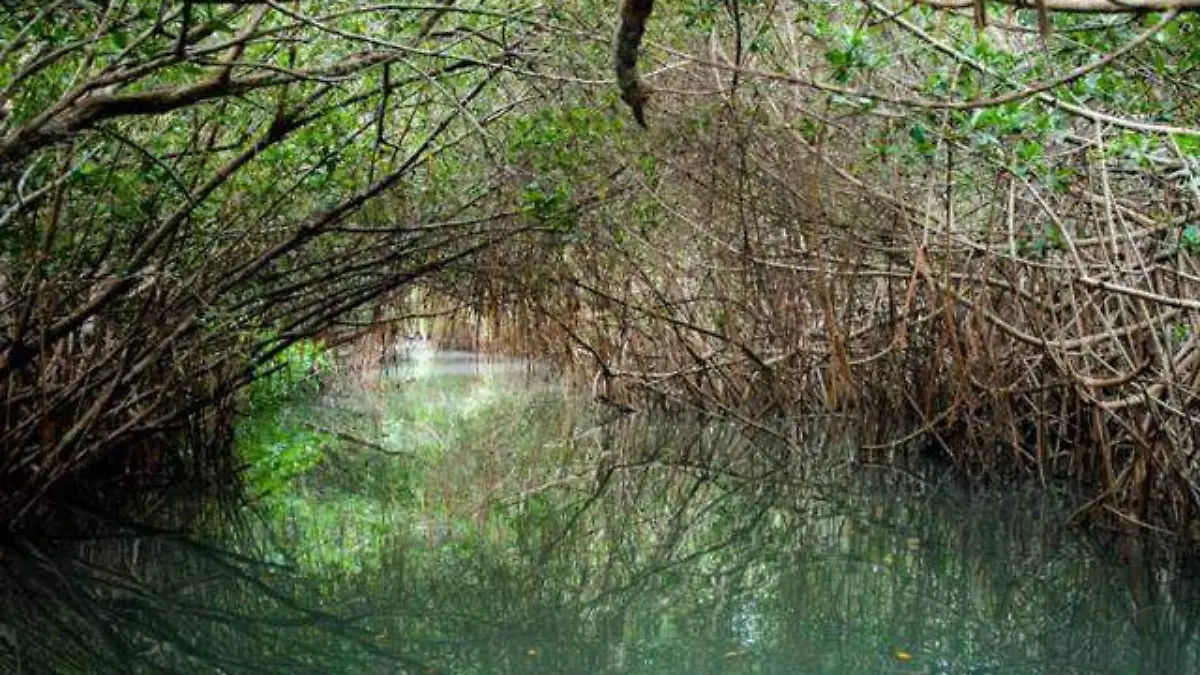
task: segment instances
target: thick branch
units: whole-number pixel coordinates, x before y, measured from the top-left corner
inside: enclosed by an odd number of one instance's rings
[[[0,141],[0,164],[21,159],[34,151],[64,140],[105,120],[127,116],[146,116],[162,114],[212,100],[231,97],[309,77],[341,77],[393,58],[392,54],[380,52],[358,55],[325,69],[287,73],[272,72],[242,79],[228,79],[216,77],[188,86],[159,88],[126,95],[99,93],[84,97],[45,123],[22,128]]]
[[[645,127],[644,106],[648,98],[648,94],[637,73],[638,50],[644,34],[646,22],[653,9],[653,0],[624,0],[621,7],[621,21],[616,40],[614,63],[618,84],[622,94],[622,99],[631,107],[633,114],[639,125]]]

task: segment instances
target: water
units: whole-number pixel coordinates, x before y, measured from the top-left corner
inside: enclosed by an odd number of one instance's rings
[[[0,673],[211,673],[616,674],[1200,673],[1200,586],[1183,567],[1120,564],[1092,541],[1064,528],[1061,503],[1024,490],[968,494],[948,479],[879,470],[800,472],[769,449],[717,424],[630,417],[612,420],[582,404],[521,362],[424,351],[403,364],[380,392],[328,398],[296,415],[361,441],[329,441],[322,462],[206,540],[126,527],[120,537],[74,542],[12,540],[0,551]]]

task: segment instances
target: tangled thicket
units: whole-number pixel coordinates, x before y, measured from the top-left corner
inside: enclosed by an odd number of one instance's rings
[[[657,76],[655,120],[645,138],[613,140],[591,160],[610,173],[621,206],[579,213],[578,235],[550,265],[520,253],[494,252],[488,298],[476,306],[506,340],[579,366],[602,397],[628,408],[662,405],[726,417],[796,446],[815,419],[835,421],[871,460],[895,459],[916,448],[934,452],[973,476],[1029,474],[1044,482],[1070,480],[1090,491],[1077,517],[1123,530],[1168,533],[1194,542],[1200,536],[1199,335],[1200,95],[1189,76],[1197,67],[1196,15],[1173,13],[1133,17],[1055,16],[1054,33],[1040,37],[1035,12],[995,12],[981,33],[969,13],[955,16],[868,2],[842,10],[790,4],[687,5],[677,21],[698,32],[691,51],[657,45],[647,51],[674,65]],[[543,176],[578,181],[587,170],[536,147],[524,156]],[[590,130],[568,113],[545,121],[579,138]],[[657,13],[662,32],[682,30]]]
[[[49,496],[78,485],[126,495],[134,485],[233,463],[228,450],[230,394],[295,339],[393,322],[419,289],[451,304],[416,303],[417,312],[470,307],[506,342],[579,367],[605,399],[630,409],[655,404],[727,417],[796,447],[815,419],[837,422],[871,458],[899,458],[910,448],[932,449],[972,475],[1023,474],[1084,484],[1094,497],[1079,514],[1118,527],[1200,536],[1200,461],[1194,421],[1200,364],[1196,255],[1200,252],[1200,155],[1197,15],[1188,8],[1136,13],[1106,2],[984,3],[687,2],[656,14],[645,39],[616,45],[619,86],[612,86],[614,7],[582,0],[500,10],[477,3],[402,6],[327,3],[59,2],[15,4],[0,26],[0,370],[6,400],[0,431],[0,520],[11,524],[53,508]],[[639,106],[655,90],[650,129],[628,126],[619,98],[632,82]]]
[[[6,4],[0,24],[0,283],[0,397],[0,522],[13,529],[42,523],[61,506],[60,497],[155,505],[162,488],[184,479],[234,481],[229,429],[234,392],[296,340],[371,320],[363,309],[429,274],[459,266],[474,253],[520,229],[490,195],[498,167],[488,160],[488,128],[528,91],[504,75],[538,49],[529,21],[487,10],[325,3],[59,2]],[[468,166],[454,160],[471,154],[478,158]]]

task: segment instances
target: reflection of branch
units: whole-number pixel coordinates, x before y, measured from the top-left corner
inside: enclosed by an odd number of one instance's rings
[[[596,477],[592,473],[574,474],[546,482],[532,488],[524,490],[513,496],[500,500],[495,501],[492,506],[502,508],[514,506],[532,497],[555,488],[564,487],[582,480],[592,480]]]
[[[313,424],[308,422],[302,422],[301,426],[306,429],[313,432],[333,437],[351,444],[372,450],[390,456],[398,456],[409,457],[409,453],[392,450],[380,444],[347,432]]]
[[[651,559],[644,569],[634,571],[630,578],[616,585],[602,589],[582,606],[598,606],[609,598],[614,597],[638,588],[660,575],[752,539],[749,535],[759,528],[765,517],[776,504],[778,495],[774,490],[766,489],[752,493],[756,501],[742,512],[748,514],[747,521],[732,528],[728,536],[706,546],[702,546],[677,557],[671,556],[681,553],[686,540],[685,535],[697,528],[700,515],[715,511],[726,502],[744,494],[736,490],[726,491],[698,507],[697,512],[689,514],[688,509],[699,494],[700,488],[712,483],[704,478],[697,478],[691,489],[682,498],[683,504],[669,516],[669,531],[660,533],[659,543],[650,555]]]
[[[201,671],[245,675],[264,672],[325,673],[349,661],[354,672],[376,672],[364,667],[376,661],[403,665],[410,672],[424,672],[424,663],[377,645],[359,624],[362,617],[333,613],[311,599],[316,589],[281,565],[262,561],[208,542],[194,540],[131,522],[88,521],[105,532],[66,550],[19,538],[0,549],[0,591],[11,600],[0,614],[0,622],[20,643],[31,674],[81,671],[100,673],[152,672],[170,675]],[[0,670],[11,663],[0,640]],[[295,646],[278,652],[275,646],[286,641]],[[139,551],[150,549],[145,561],[138,561]]]

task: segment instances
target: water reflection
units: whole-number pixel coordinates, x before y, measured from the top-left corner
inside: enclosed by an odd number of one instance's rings
[[[465,376],[484,378],[518,376],[545,371],[533,362],[527,359],[490,355],[463,350],[436,349],[429,341],[420,339],[408,339],[397,343],[398,357],[392,363],[388,374],[402,379],[422,379]]]
[[[556,674],[1149,673],[1199,673],[1197,586],[1180,567],[1120,567],[1062,526],[1060,506],[1032,494],[966,494],[947,482],[892,473],[798,480],[730,428],[631,417],[609,422],[565,412],[561,397],[522,398],[505,389],[493,401],[504,415],[480,418],[478,397],[471,408],[477,427],[439,416],[444,428],[421,430],[409,419],[397,443],[437,442],[438,456],[417,466],[410,456],[337,455],[278,511],[226,529],[215,543],[125,526],[91,541],[9,540],[0,553],[4,600],[0,613],[0,673],[283,673]],[[482,448],[506,447],[490,464]],[[416,389],[413,400],[431,401],[430,393]],[[527,468],[518,458],[541,452]],[[448,407],[464,395],[437,400]]]

